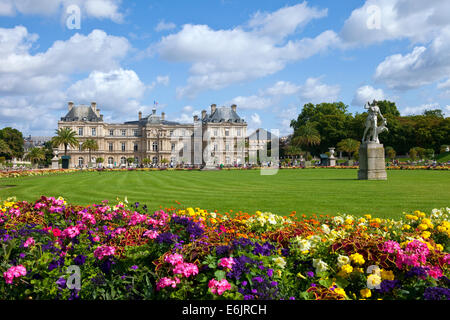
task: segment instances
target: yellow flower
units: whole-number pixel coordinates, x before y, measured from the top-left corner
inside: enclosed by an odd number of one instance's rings
[[[428,231],[423,231],[421,235],[424,239],[428,239],[431,235],[432,234]]]
[[[390,280],[390,281],[394,280],[395,277],[393,271],[387,270],[382,269],[381,272],[381,279],[384,280]]]
[[[440,244],[436,244],[436,250],[441,251],[443,251],[443,246]]]
[[[360,293],[363,298],[370,298],[371,296],[371,290],[369,288],[365,288],[365,289],[360,290]]]
[[[336,288],[334,291],[334,292],[343,296],[346,296],[345,290],[341,288]]]
[[[419,224],[418,227],[418,229],[423,230],[421,231],[426,230],[428,229],[428,226],[425,224]]]
[[[352,272],[353,271],[353,267],[351,265],[347,264],[345,265],[343,265],[341,269],[344,272],[348,274]]]
[[[365,263],[365,261],[362,255],[358,253],[354,253],[356,254],[352,254],[350,257],[353,262],[359,265],[361,265]]]
[[[370,274],[367,278],[367,285],[370,287],[375,288],[379,286],[381,282],[381,277],[377,274]]]
[[[373,217],[369,214],[367,214],[363,216],[368,220],[369,220]]]
[[[438,226],[437,229],[439,232],[445,233],[446,229],[446,228],[442,226]]]
[[[408,230],[412,227],[410,225],[406,224],[402,226],[402,230]]]

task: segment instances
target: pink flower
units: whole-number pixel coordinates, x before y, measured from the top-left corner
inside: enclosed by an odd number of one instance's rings
[[[94,254],[95,257],[100,260],[104,257],[106,256],[110,256],[115,254],[115,247],[107,246],[100,246],[95,249]]]
[[[173,254],[166,256],[164,260],[169,263],[173,265],[176,265],[180,263],[183,263],[183,256],[179,254],[175,253],[176,254]]]
[[[383,245],[383,251],[386,252],[390,253],[394,253],[398,251],[401,251],[401,248],[399,244],[395,241],[389,240],[390,241],[386,241]]]
[[[25,247],[27,247],[35,245],[35,240],[31,237],[30,237],[25,241],[24,246]]]
[[[231,269],[232,267],[235,263],[234,259],[231,257],[229,258],[223,258],[219,260],[219,264],[218,265],[224,268],[226,268]]]
[[[146,237],[151,238],[149,239],[154,239],[158,236],[158,232],[153,230],[148,230],[144,232],[143,236]]]
[[[85,223],[92,223],[90,224],[95,225],[96,223],[96,221],[93,215],[88,213],[82,213],[82,222]]]
[[[80,234],[79,230],[77,226],[71,226],[67,228],[62,232],[62,236],[65,237],[73,238],[79,234]]]
[[[14,266],[10,268],[5,272],[4,271],[3,275],[7,284],[12,284],[14,278],[17,278],[21,276],[25,276],[27,272],[25,267],[22,265],[17,265],[19,266]]]
[[[219,281],[215,279],[211,279],[208,284],[208,286],[213,294],[216,294],[221,295],[227,290],[231,290],[231,286],[226,279],[223,279]]]
[[[173,288],[175,288],[178,283],[179,285],[180,281],[176,276],[174,279],[172,279],[167,277],[163,277],[165,278],[162,278],[158,281],[156,290],[158,291],[162,288],[164,288],[170,286]]]
[[[180,274],[185,277],[189,277],[189,276],[198,274],[199,271],[197,266],[195,264],[191,263],[178,263],[174,268],[173,270],[174,274]]]
[[[438,279],[443,276],[442,270],[437,266],[432,266],[428,272],[428,275],[436,279]]]

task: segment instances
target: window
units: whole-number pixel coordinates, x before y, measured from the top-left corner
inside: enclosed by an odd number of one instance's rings
[[[153,142],[152,146],[152,150],[154,151],[158,151],[158,143],[157,142]]]
[[[152,163],[155,164],[159,163],[158,162],[158,157],[154,156],[152,159]]]
[[[126,144],[127,143],[123,142],[121,144],[121,149],[122,151],[126,151]]]
[[[241,136],[241,128],[237,128],[237,136]]]
[[[229,129],[225,129],[225,136],[229,136]]]
[[[229,144],[226,144],[225,149],[225,151],[230,151]]]
[[[84,128],[80,127],[78,129],[78,134],[79,136],[83,136],[83,129]]]
[[[84,158],[83,157],[79,157],[78,160],[78,164],[80,167],[83,166],[84,162]]]
[[[113,151],[113,144],[114,143],[110,142],[108,144],[108,149],[110,152]]]
[[[82,144],[80,141],[79,146],[79,151],[83,151],[82,148]]]
[[[137,152],[138,150],[138,144],[136,143],[134,143],[134,151]]]
[[[214,136],[218,136],[218,130],[216,129],[214,129]]]
[[[91,132],[92,134],[90,135],[95,136],[96,136],[96,128],[91,128]]]
[[[173,136],[173,132],[175,131],[171,130],[169,132],[170,136]]]
[[[109,157],[108,160],[108,165],[113,165],[114,164],[114,160],[113,157]]]
[[[216,144],[214,144],[214,151],[218,151],[218,145]]]
[[[114,129],[110,129],[109,131],[109,135],[112,136],[114,136]]]
[[[122,129],[121,132],[122,136],[126,136],[126,129]]]
[[[122,165],[126,165],[126,158],[125,157],[121,157],[120,161]]]
[[[133,135],[136,136],[140,135],[139,134],[139,131],[136,129],[133,130]]]
[[[175,147],[176,147],[175,143],[172,143],[171,146],[171,151],[175,151]]]
[[[136,155],[136,157],[134,157],[134,162],[135,164],[139,164],[139,159]]]
[[[230,164],[230,157],[226,157],[226,164]]]

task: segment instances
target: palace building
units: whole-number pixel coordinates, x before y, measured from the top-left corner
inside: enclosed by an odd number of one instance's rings
[[[248,156],[245,140],[247,133],[247,124],[236,112],[236,104],[229,107],[217,107],[215,104],[211,105],[210,113],[203,109],[200,117],[194,115],[192,123],[180,123],[166,120],[164,111],[159,116],[154,108],[151,114],[144,117],[140,111],[137,120],[120,123],[105,123],[95,101],[88,105],[79,105],[75,106],[73,102],[68,102],[68,113],[58,121],[58,129],[68,127],[75,131],[80,145],[76,148],[70,147],[67,154],[71,157],[69,167],[85,167],[89,161],[89,150],[82,150],[81,144],[88,139],[94,139],[98,145],[98,151],[91,151],[91,161],[95,163],[97,158],[102,158],[104,167],[117,167],[127,165],[128,159],[132,158],[135,165],[141,165],[149,162],[157,165],[166,164],[179,165],[177,164],[215,166],[220,164],[227,165],[236,165],[243,164]],[[64,148],[62,144],[59,148],[59,155],[64,154]]]

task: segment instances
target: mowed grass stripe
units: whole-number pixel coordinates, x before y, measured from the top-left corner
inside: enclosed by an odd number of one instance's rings
[[[240,210],[252,213],[257,210],[268,211],[284,215],[295,211],[299,214],[327,214],[346,213],[360,215],[368,213],[383,217],[400,217],[403,211],[421,210],[428,211],[436,207],[450,206],[449,193],[450,172],[424,171],[388,171],[388,181],[360,181],[356,179],[357,171],[350,169],[309,169],[305,170],[280,170],[277,175],[267,176],[261,175],[259,171],[199,171],[109,172],[89,172],[50,176],[4,179],[0,180],[0,186],[17,185],[16,187],[0,188],[0,198],[11,196],[30,201],[34,201],[42,195],[55,196],[63,195],[68,201],[78,204],[100,203],[104,199],[113,200],[127,196],[130,203],[135,202],[145,203],[152,209],[175,206],[177,200],[184,206],[198,207],[223,212],[231,210]]]

